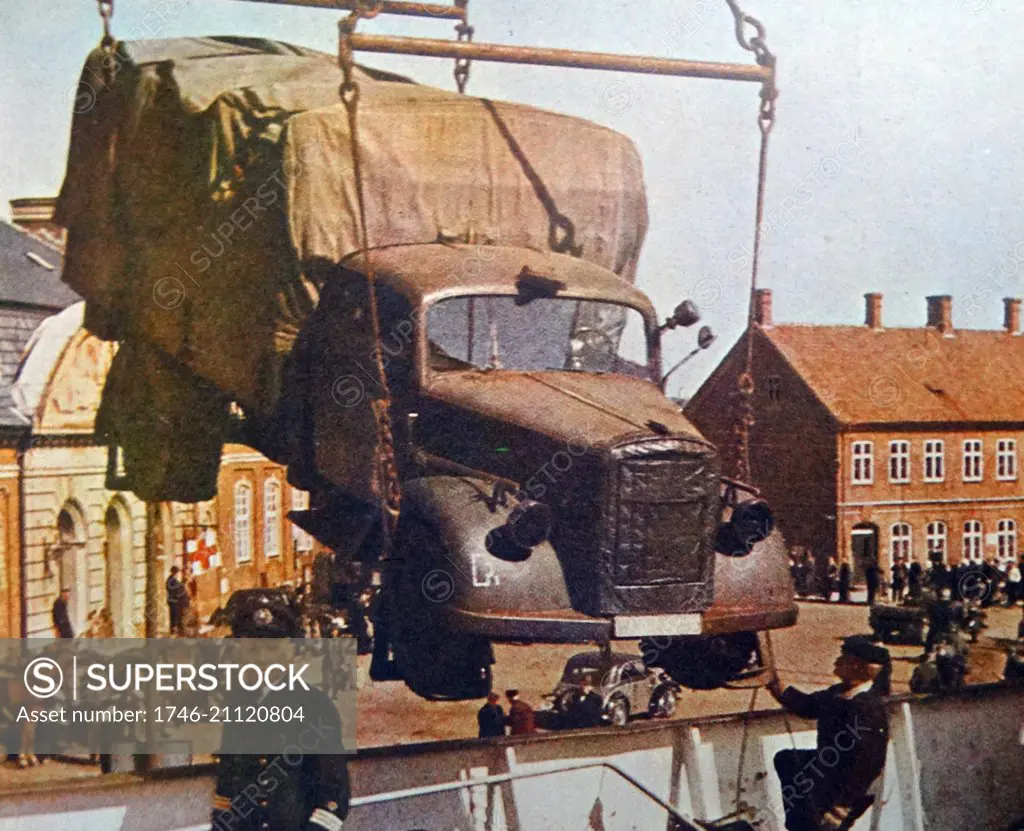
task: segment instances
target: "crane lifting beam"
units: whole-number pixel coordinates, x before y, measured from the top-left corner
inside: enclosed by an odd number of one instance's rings
[[[410,2],[406,0],[384,0],[379,5],[379,13],[407,16],[415,16],[439,19],[453,19],[465,21],[467,17],[466,0],[455,5],[432,3]],[[249,0],[253,2],[260,2],[281,5],[290,5],[347,11],[367,7],[372,8],[374,4],[352,0]]]
[[[546,48],[512,46],[466,41],[457,42],[437,39],[374,35],[369,35],[356,32],[351,35],[351,46],[354,51],[398,54],[444,58],[462,58],[478,61],[603,70],[667,76],[690,77],[765,83],[773,78],[772,68],[753,64],[740,64],[697,61]]]
[[[366,34],[355,32],[349,37],[353,51],[396,54],[453,59],[613,71],[655,75],[755,82],[765,84],[773,80],[774,68],[761,65],[694,61],[656,57],[578,51],[565,49],[526,47],[476,42]],[[465,19],[465,4],[444,5],[383,0],[380,11],[387,13],[443,18]],[[261,2],[345,10],[360,6],[359,0],[241,0],[245,2]]]

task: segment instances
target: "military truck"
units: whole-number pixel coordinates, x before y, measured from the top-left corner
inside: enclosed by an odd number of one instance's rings
[[[64,279],[87,299],[87,324],[100,337],[120,341],[96,427],[111,447],[110,481],[150,500],[196,501],[213,496],[222,442],[240,438],[288,468],[289,481],[312,494],[311,508],[292,517],[334,550],[380,571],[383,582],[375,629],[375,676],[399,675],[421,696],[482,696],[490,687],[491,642],[602,642],[642,639],[646,659],[696,687],[723,684],[756,664],[756,631],[791,625],[797,618],[784,544],[764,503],[746,483],[723,479],[719,454],[663,392],[661,342],[666,332],[694,325],[699,313],[685,298],[664,321],[633,282],[647,219],[640,158],[628,138],[588,122],[519,105],[455,95],[362,68],[358,138],[337,96],[338,72],[331,57],[285,44],[235,37],[118,44],[116,56],[90,56],[78,97],[95,103],[75,117],[67,178],[57,209],[70,235]],[[355,167],[365,184],[366,242],[361,239]]]

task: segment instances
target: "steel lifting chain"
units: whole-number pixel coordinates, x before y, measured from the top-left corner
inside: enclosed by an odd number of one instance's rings
[[[459,94],[465,93],[470,75],[471,59],[456,57],[453,72]],[[468,19],[465,15],[455,27],[458,42],[471,42],[475,31],[473,26],[469,24]],[[469,0],[456,0],[456,5],[466,14]]]
[[[340,96],[347,113],[359,216],[360,244],[364,256],[368,288],[369,309],[375,346],[375,359],[381,396],[371,401],[377,434],[375,457],[375,476],[379,491],[385,557],[390,551],[400,511],[401,494],[391,422],[391,397],[381,350],[381,330],[376,287],[376,277],[370,250],[358,127],[358,108],[360,97],[360,88],[355,77],[355,62],[351,39],[359,20],[375,17],[382,10],[382,2],[359,2],[355,10],[339,23],[339,63],[343,73]]]
[[[114,0],[97,0],[98,6],[98,11],[103,23],[103,34],[101,44],[106,49],[112,48],[114,41],[111,30],[111,22],[114,12]]]
[[[736,479],[748,482],[752,481],[750,458],[750,431],[756,422],[753,400],[756,387],[753,366],[753,341],[755,324],[759,266],[762,238],[769,137],[775,121],[775,104],[778,94],[775,82],[776,56],[767,48],[765,27],[760,21],[742,11],[737,0],[725,0],[734,17],[736,38],[742,48],[753,53],[758,64],[771,70],[770,78],[761,86],[758,125],[761,134],[755,220],[747,327],[745,366],[737,381],[740,403],[738,418],[734,431],[736,438]],[[753,34],[748,36],[748,30],[753,30]]]

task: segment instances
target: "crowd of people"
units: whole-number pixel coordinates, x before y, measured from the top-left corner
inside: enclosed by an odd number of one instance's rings
[[[920,602],[924,586],[929,586],[940,596],[955,600],[974,601],[987,608],[994,605],[1015,606],[1024,600],[1024,556],[962,561],[952,566],[946,564],[940,554],[932,552],[927,565],[915,560],[896,558],[886,573],[877,562],[868,563],[864,571],[864,582],[869,607],[880,600]],[[823,560],[813,558],[807,550],[791,553],[791,572],[796,593],[799,598],[817,597],[829,603],[836,596],[841,604],[850,602],[853,585],[852,569],[847,561],[838,565],[834,557]]]

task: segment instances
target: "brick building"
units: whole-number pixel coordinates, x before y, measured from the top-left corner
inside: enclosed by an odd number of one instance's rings
[[[755,424],[751,429],[751,475],[772,505],[788,544],[808,548],[818,560],[833,556],[851,562],[858,577],[875,557],[885,570],[897,554],[925,562],[930,551],[941,551],[948,562],[1017,554],[1024,527],[1024,489],[1021,484],[1020,451],[1024,438],[1024,339],[1020,335],[1020,299],[1005,299],[1005,328],[996,331],[958,330],[953,326],[950,296],[927,297],[926,326],[915,328],[885,328],[882,320],[882,294],[867,294],[864,326],[774,324],[771,292],[761,289],[756,300],[753,346]],[[685,411],[706,435],[724,449],[735,445],[733,430],[738,409],[737,378],[745,364],[747,339],[746,333],[688,403]]]

